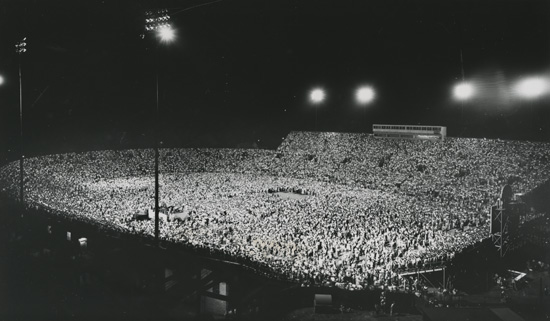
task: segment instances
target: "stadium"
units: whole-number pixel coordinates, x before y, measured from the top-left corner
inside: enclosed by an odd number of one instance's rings
[[[549,3],[540,0],[514,1],[374,1],[140,0],[32,1],[8,0],[0,4],[0,223],[0,319],[147,320],[513,320],[546,320],[550,314],[550,121]]]
[[[402,273],[448,265],[460,253],[491,238],[491,207],[501,196],[502,187],[507,185],[527,199],[532,191],[548,182],[550,149],[547,143],[461,138],[448,138],[443,141],[376,138],[369,134],[306,132],[291,132],[276,150],[234,149],[160,149],[160,242],[164,248],[186,248],[201,249],[213,257],[236,262],[278,278],[305,286],[336,286],[350,290],[357,290],[388,287],[414,290]],[[98,227],[105,234],[133,235],[154,240],[154,150],[138,150],[117,150],[49,155],[26,159],[25,206],[51,213],[61,219],[79,220]],[[18,163],[14,162],[1,168],[2,193],[18,199]]]

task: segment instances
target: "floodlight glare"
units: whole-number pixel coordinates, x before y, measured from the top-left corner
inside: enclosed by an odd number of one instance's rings
[[[356,93],[356,98],[357,102],[362,104],[366,104],[370,102],[374,99],[375,94],[373,89],[371,87],[365,86],[367,87],[362,87],[357,90]]]
[[[0,74],[0,84],[1,86],[4,82],[4,79]]]
[[[310,100],[314,103],[318,103],[322,102],[325,98],[325,92],[321,89],[315,89],[311,91],[310,96]]]
[[[159,29],[158,30],[158,35],[163,42],[168,42],[172,41],[175,37],[175,31],[168,25],[166,25]]]
[[[549,87],[548,82],[545,78],[536,77],[524,79],[518,82],[515,87],[514,90],[518,95],[524,98],[530,99],[538,97],[542,95],[547,92]]]
[[[474,92],[473,86],[471,84],[467,83],[460,83],[454,87],[454,92],[453,92],[456,99],[461,100],[465,100],[471,98]]]

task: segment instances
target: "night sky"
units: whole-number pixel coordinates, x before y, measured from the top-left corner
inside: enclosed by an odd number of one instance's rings
[[[197,1],[1,0],[0,5],[0,75],[5,79],[0,88],[0,152],[3,158],[13,158],[18,149],[19,110],[18,56],[14,51],[14,44],[26,35],[27,52],[22,55],[24,137],[27,154],[110,148],[150,147],[153,137],[156,96],[156,76],[158,71],[161,138],[165,146],[198,147],[246,147],[275,148],[289,130],[315,130],[315,107],[317,111],[317,129],[321,131],[370,132],[372,123],[444,125],[450,136],[550,140],[550,94],[529,100],[519,99],[511,89],[518,80],[529,76],[550,77],[550,1],[326,1],[322,0],[278,1]],[[169,44],[160,44],[153,34],[144,32],[145,10],[168,8],[177,39]],[[459,102],[453,99],[452,88],[463,77],[474,85],[476,93],[470,100]],[[362,84],[373,86],[376,99],[365,107],[355,103],[354,92]],[[317,85],[325,89],[327,98],[320,106],[308,102],[309,91]]]

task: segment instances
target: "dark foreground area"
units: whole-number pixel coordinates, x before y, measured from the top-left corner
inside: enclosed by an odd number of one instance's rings
[[[544,217],[528,231],[531,238],[519,248],[511,252],[490,271],[469,271],[464,275],[479,286],[473,292],[448,293],[440,287],[441,273],[425,273],[422,291],[416,295],[392,290],[373,289],[361,291],[346,291],[337,287],[323,288],[303,287],[232,262],[212,258],[204,253],[157,248],[148,240],[130,239],[116,233],[96,229],[77,221],[64,221],[30,211],[21,212],[17,204],[2,199],[0,221],[0,320],[58,320],[62,319],[83,320],[205,320],[220,319],[253,320],[445,320],[498,318],[499,309],[510,308],[513,314],[525,320],[546,320],[550,314],[549,278],[548,219]],[[314,302],[316,294],[330,294],[332,300],[328,306],[321,307]],[[509,268],[526,274],[517,282],[511,282],[519,274],[505,273]],[[454,279],[457,284],[461,278],[457,275]]]

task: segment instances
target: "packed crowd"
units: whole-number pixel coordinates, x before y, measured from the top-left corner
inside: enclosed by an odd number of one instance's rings
[[[291,132],[277,150],[203,149],[161,149],[161,212],[186,214],[187,220],[164,220],[161,225],[161,238],[167,241],[210,250],[230,257],[247,259],[264,265],[287,278],[303,282],[344,282],[351,287],[397,282],[397,271],[451,258],[466,247],[488,237],[488,207],[497,199],[503,184],[510,184],[515,192],[528,192],[548,179],[550,172],[550,148],[544,143],[459,138],[449,138],[444,142],[376,139],[366,134]],[[42,156],[25,160],[27,205],[44,208],[57,213],[90,221],[129,233],[153,235],[154,223],[149,220],[135,220],[130,214],[151,209],[154,203],[153,150],[125,150]],[[18,197],[18,164],[13,163],[0,169],[0,181],[3,192]],[[300,193],[308,197],[286,198],[275,192]]]

